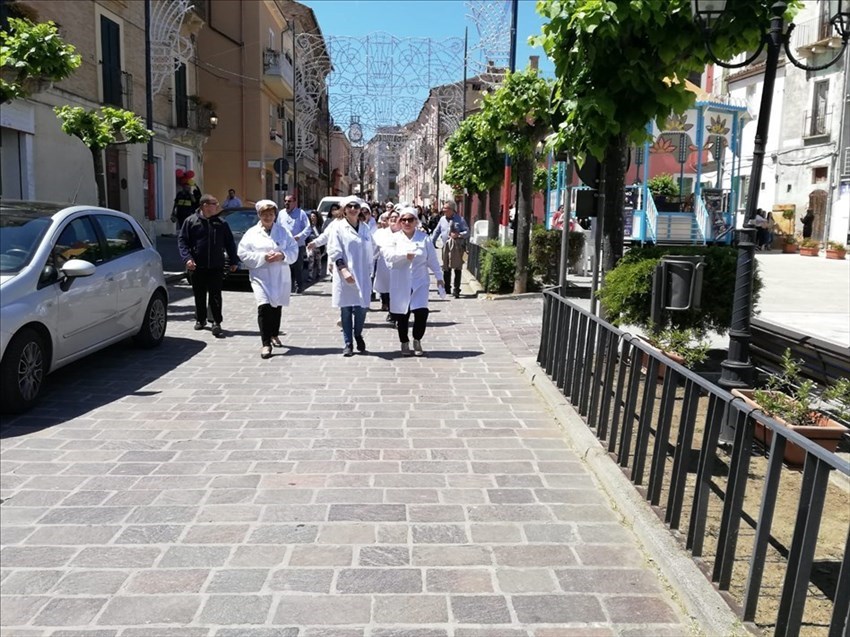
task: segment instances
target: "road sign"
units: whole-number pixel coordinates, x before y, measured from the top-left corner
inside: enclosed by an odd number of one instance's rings
[[[274,169],[278,175],[286,174],[289,170],[289,166],[288,161],[284,158],[277,158],[274,162]]]

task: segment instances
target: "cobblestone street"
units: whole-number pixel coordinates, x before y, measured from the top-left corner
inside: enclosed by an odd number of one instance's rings
[[[541,304],[538,297],[493,301],[470,297],[433,304],[423,359],[399,357],[397,337],[378,311],[369,313],[365,334],[369,353],[344,359],[326,282],[295,298],[284,314],[284,345],[271,360],[260,360],[254,299],[247,289],[224,292],[225,339],[194,331],[192,304],[186,285],[172,286],[168,338],[161,348],[147,352],[124,343],[71,365],[51,376],[41,405],[28,414],[2,421],[2,636],[237,637],[529,637],[691,634],[690,620],[584,464],[572,453],[546,404],[519,371],[515,358],[535,355]]]

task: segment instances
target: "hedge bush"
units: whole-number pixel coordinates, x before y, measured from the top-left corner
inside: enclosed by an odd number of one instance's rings
[[[489,248],[484,252],[484,259],[481,269],[482,282],[485,292],[509,292],[513,290],[516,267],[516,248],[512,246]]]
[[[718,246],[707,247],[695,246],[651,246],[632,248],[605,277],[603,286],[598,293],[599,300],[608,320],[615,325],[630,324],[651,330],[653,326],[650,319],[652,286],[652,275],[659,260],[664,254],[704,256],[705,267],[700,309],[682,312],[665,312],[665,320],[660,329],[681,329],[712,330],[724,335],[731,326],[731,320],[738,252],[735,248]],[[762,285],[756,262],[753,286],[753,305],[757,303]]]
[[[562,231],[558,229],[547,230],[543,225],[535,225],[532,230],[529,259],[531,274],[541,278],[544,284],[557,285],[559,276]],[[574,269],[580,258],[585,238],[584,232],[569,232],[568,258],[569,266]]]

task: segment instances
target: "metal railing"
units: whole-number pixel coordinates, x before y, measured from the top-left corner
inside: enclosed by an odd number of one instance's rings
[[[850,517],[846,509],[846,495],[841,491],[836,505],[828,480],[831,470],[850,477],[850,463],[747,405],[742,400],[655,351],[645,342],[619,330],[549,289],[545,293],[538,363],[573,405],[614,460],[721,591],[728,593],[745,621],[754,621],[785,637],[799,634],[802,623],[812,621],[805,613],[807,602],[823,612],[816,621],[829,637],[847,635],[850,604]],[[796,444],[804,454],[802,475],[783,469],[784,450]],[[824,527],[835,530],[829,541],[821,544],[819,534]],[[823,585],[823,569],[837,575],[830,585]],[[733,441],[728,453],[721,441],[721,431]],[[753,454],[757,440],[765,440],[762,454]],[[795,514],[787,503],[789,490],[797,507]],[[816,600],[809,588],[819,589]],[[663,383],[657,381],[663,367]],[[824,515],[829,524],[820,525]]]
[[[646,227],[647,241],[655,242],[657,240],[656,233],[658,212],[651,192],[646,198]]]
[[[807,111],[804,115],[804,121],[803,138],[826,136],[830,135],[831,121],[831,111]]]
[[[482,280],[482,270],[487,250],[482,246],[469,240],[467,243],[467,269],[473,277],[483,285],[486,291],[489,281]]]
[[[696,221],[701,237],[703,244],[712,239],[712,232],[713,226],[711,216],[706,207],[702,197],[695,198],[694,212]]]

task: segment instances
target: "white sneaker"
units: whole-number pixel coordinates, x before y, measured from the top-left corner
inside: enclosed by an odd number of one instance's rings
[[[419,356],[423,356],[424,353],[421,344],[420,340],[413,339],[413,347],[414,355],[418,357]]]

